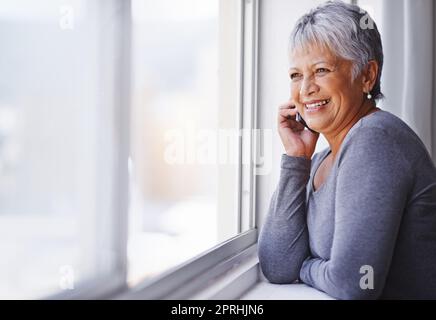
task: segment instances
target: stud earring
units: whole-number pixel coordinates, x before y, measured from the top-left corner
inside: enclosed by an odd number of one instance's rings
[[[373,97],[372,96],[368,91],[367,95],[367,99],[369,100]]]

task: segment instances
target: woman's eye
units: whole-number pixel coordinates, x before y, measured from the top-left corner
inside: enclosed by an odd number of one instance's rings
[[[290,79],[293,80],[299,77],[301,75],[298,73],[293,73],[291,74],[290,75]]]
[[[318,68],[317,70],[316,68],[316,73],[327,73],[329,70],[325,68]]]

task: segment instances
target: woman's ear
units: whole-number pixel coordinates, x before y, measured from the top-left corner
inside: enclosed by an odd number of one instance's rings
[[[374,60],[370,60],[367,65],[363,74],[363,88],[364,92],[368,93],[372,90],[377,79],[378,71],[378,65],[377,61]]]

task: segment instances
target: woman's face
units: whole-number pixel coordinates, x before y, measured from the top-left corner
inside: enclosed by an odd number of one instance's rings
[[[360,75],[352,82],[352,62],[335,56],[330,50],[316,46],[310,46],[310,50],[295,50],[290,54],[291,66],[289,71],[289,75],[291,79],[291,98],[296,105],[298,111],[302,116],[310,128],[318,132],[324,133],[334,133],[343,128],[349,123],[358,112],[363,100],[363,81]]]

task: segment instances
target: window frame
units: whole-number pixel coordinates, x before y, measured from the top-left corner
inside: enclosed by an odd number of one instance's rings
[[[257,128],[257,81],[258,59],[258,0],[238,0],[241,7],[241,11],[240,62],[238,68],[240,72],[238,91],[239,99],[239,130],[249,130],[250,134],[246,136],[240,135],[238,147],[238,228],[239,234],[192,259],[154,278],[144,281],[133,287],[120,292],[114,298],[122,299],[236,299],[257,282],[259,278],[257,251],[257,241],[258,233],[256,225],[255,202],[256,187],[254,149],[257,144],[256,135],[252,134],[253,130]],[[244,226],[249,230],[242,233]],[[230,284],[225,280],[231,279]],[[242,163],[249,163],[245,167]]]
[[[251,273],[255,272],[257,282],[257,253],[255,249],[257,241],[257,230],[250,230],[242,234],[238,235],[186,262],[165,272],[161,275],[143,282],[116,295],[116,299],[142,300],[149,299],[193,299],[196,295],[208,299],[212,298],[207,292],[208,287],[213,285],[213,283],[222,280],[222,275],[236,269],[244,261],[248,258],[252,258],[250,266],[256,269],[250,269]],[[250,282],[243,287],[249,288],[254,283]],[[220,292],[214,292],[215,296]],[[201,294],[202,291],[206,291],[206,293]]]
[[[116,95],[115,102],[117,126],[119,130],[116,143],[117,149],[117,164],[115,168],[116,179],[112,214],[114,223],[111,230],[114,250],[114,271],[109,275],[78,284],[74,290],[63,291],[50,296],[45,299],[190,299],[235,299],[241,296],[259,280],[259,272],[257,254],[257,242],[258,232],[256,224],[255,201],[256,187],[254,155],[258,142],[252,130],[257,129],[257,81],[258,59],[258,16],[259,0],[238,0],[241,14],[241,35],[238,41],[240,46],[240,62],[238,66],[240,77],[238,86],[239,122],[239,130],[249,130],[249,135],[240,135],[238,145],[238,228],[239,234],[227,240],[205,252],[165,272],[161,275],[144,281],[130,288],[127,284],[127,271],[128,207],[129,200],[128,179],[129,136],[131,54],[130,50],[131,38],[131,1],[110,0],[104,3],[109,7],[117,10],[115,34],[100,33],[109,47],[116,51],[116,73],[122,75],[115,82]]]
[[[241,137],[239,149],[239,170],[238,197],[238,208],[239,216],[238,231],[242,232],[256,227],[255,201],[256,187],[256,163],[257,147],[259,144],[258,137],[254,132],[258,128],[257,117],[257,90],[258,58],[258,12],[259,5],[258,0],[242,0],[242,26],[241,31],[242,35],[241,40],[241,65],[240,72],[241,76],[240,87],[240,130],[248,130],[249,134]]]

